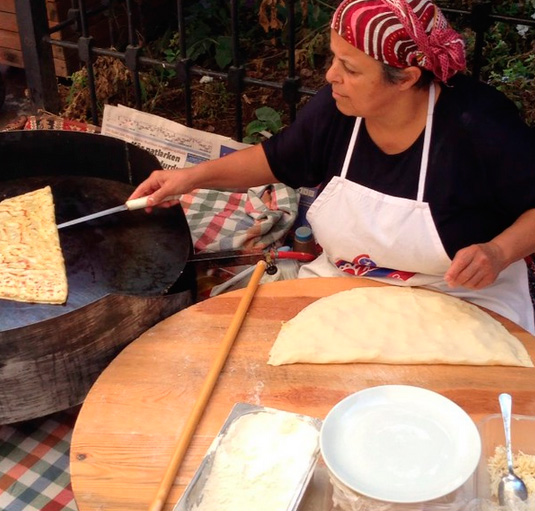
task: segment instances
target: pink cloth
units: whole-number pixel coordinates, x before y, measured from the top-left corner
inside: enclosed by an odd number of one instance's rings
[[[401,68],[415,65],[431,71],[444,83],[457,72],[466,69],[464,42],[460,34],[451,28],[439,8],[429,0],[343,0],[335,12],[330,26],[352,45],[379,61],[394,67]]]

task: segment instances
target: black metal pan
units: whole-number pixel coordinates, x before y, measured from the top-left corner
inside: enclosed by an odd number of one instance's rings
[[[66,305],[42,305],[0,300],[0,424],[16,422],[41,416],[79,404],[101,372],[121,350],[150,327],[191,304],[194,298],[195,277],[191,265],[186,264],[192,251],[191,237],[184,213],[179,206],[166,210],[158,210],[149,215],[144,211],[126,211],[60,230],[60,241],[66,262],[69,292]],[[50,185],[53,191],[57,223],[119,205],[125,201],[137,184],[159,165],[158,160],[148,152],[120,140],[95,134],[52,131],[0,132],[0,199]]]
[[[0,300],[0,331],[23,326],[60,316],[100,299],[108,294],[122,294],[140,296],[164,296],[182,274],[190,254],[191,240],[188,226],[181,208],[156,209],[149,215],[143,210],[122,212],[61,229],[59,233],[62,250],[66,265],[69,289],[68,299],[65,305],[28,304],[9,300]],[[100,178],[77,176],[43,176],[0,182],[0,200],[38,189],[50,184],[54,198],[57,223],[76,218],[124,203],[133,190],[133,186],[123,183]]]

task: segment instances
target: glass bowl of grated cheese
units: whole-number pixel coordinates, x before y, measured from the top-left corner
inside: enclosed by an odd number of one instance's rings
[[[503,509],[498,504],[497,491],[500,478],[507,473],[507,466],[503,423],[501,415],[493,414],[483,419],[477,424],[482,443],[482,453],[476,476],[476,494],[480,511],[499,511]],[[513,462],[515,473],[524,480],[528,490],[528,500],[517,505],[513,511],[533,511],[535,507],[535,417],[513,414],[511,422],[511,434],[512,440]]]

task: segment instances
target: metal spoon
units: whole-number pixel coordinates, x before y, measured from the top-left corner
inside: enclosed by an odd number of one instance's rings
[[[498,499],[501,506],[506,506],[518,500],[524,501],[527,500],[527,489],[524,482],[514,473],[513,466],[513,461],[511,443],[511,419],[512,399],[510,395],[506,393],[502,393],[499,397],[499,401],[503,420],[505,434],[506,450],[508,469],[508,474],[502,477],[499,483],[498,490]]]

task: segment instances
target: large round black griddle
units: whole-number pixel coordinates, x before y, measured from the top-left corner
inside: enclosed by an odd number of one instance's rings
[[[192,250],[190,233],[183,210],[179,207],[156,210],[149,215],[143,210],[122,212],[59,230],[60,242],[66,263],[69,294],[65,305],[32,304],[0,299],[0,424],[11,423],[41,416],[79,404],[104,368],[128,344],[153,325],[192,303],[194,280],[191,265],[186,264]],[[123,204],[137,185],[159,166],[157,159],[147,151],[111,137],[77,132],[0,132],[0,200],[50,185],[54,196],[57,224],[62,222]]]
[[[5,181],[22,177],[31,177],[47,175],[71,175],[99,177],[135,185],[147,178],[151,171],[161,167],[156,157],[146,150],[118,139],[98,134],[70,131],[49,130],[23,131],[0,132],[0,180]]]
[[[69,291],[67,303],[61,306],[23,303],[9,300],[0,300],[0,332],[64,315],[113,293],[141,296],[163,296],[179,278],[187,262],[191,242],[189,231],[184,225],[183,211],[179,208],[155,209],[150,215],[143,210],[121,212],[64,228],[59,231],[61,248],[66,263]],[[135,188],[131,185],[99,178],[76,176],[50,176],[46,177],[34,177],[0,183],[0,200],[25,193],[50,185],[54,199],[57,224],[123,204]]]

